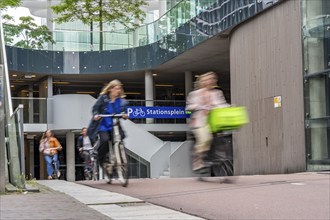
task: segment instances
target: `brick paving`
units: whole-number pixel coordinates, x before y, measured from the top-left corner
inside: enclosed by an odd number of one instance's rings
[[[72,220],[83,220],[87,219],[96,220],[101,220],[112,219],[95,210],[80,202],[70,196],[60,192],[51,190],[45,187],[40,185],[40,193],[13,193],[2,195],[0,195],[0,220],[33,220],[44,219],[42,220],[54,219],[61,220],[59,219]]]

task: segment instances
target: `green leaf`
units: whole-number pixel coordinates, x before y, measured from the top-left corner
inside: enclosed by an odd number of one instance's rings
[[[9,7],[17,7],[21,4],[21,0],[1,0],[0,3],[0,11],[1,11]]]
[[[29,16],[23,16],[19,18],[20,23],[18,25],[14,25],[7,23],[13,19],[9,16],[4,16],[4,24],[5,42],[10,45],[14,44],[14,46],[33,49],[43,49],[44,45],[48,43],[55,43],[52,37],[52,35],[47,26],[43,25],[39,26],[35,23],[33,18]],[[16,39],[17,43],[14,43]]]

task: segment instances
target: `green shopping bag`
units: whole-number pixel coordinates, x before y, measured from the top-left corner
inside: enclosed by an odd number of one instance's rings
[[[233,130],[238,129],[249,122],[248,115],[245,107],[241,106],[236,107],[216,108],[210,111],[208,117],[208,121],[210,128],[212,132],[217,132],[225,130]]]

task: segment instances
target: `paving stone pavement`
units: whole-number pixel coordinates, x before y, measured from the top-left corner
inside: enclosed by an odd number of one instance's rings
[[[273,219],[280,220],[303,219],[307,220],[314,219],[323,220],[330,219],[330,172],[304,172],[302,173],[270,175],[259,175],[232,177],[227,177],[236,180],[230,183],[222,182],[223,178],[211,177],[198,182],[196,178],[141,179],[131,179],[129,187],[124,188],[119,184],[107,184],[103,181],[89,181],[69,182],[61,180],[39,180],[41,192],[36,193],[0,195],[0,219],[8,220],[35,219],[68,219],[97,220],[102,219],[125,220],[132,219],[136,220],[149,219],[155,220],[176,219],[231,219],[235,220],[260,219]]]
[[[151,204],[139,199],[121,194],[94,188],[71,182],[60,180],[39,180],[38,183],[40,189],[40,193],[13,193],[0,196],[0,220],[37,220],[41,219],[46,220],[50,219],[81,220],[103,220],[112,219],[116,220],[139,219],[174,219],[201,220],[201,218],[163,207]]]
[[[97,220],[101,220],[112,219],[109,217],[104,215],[80,202],[74,198],[65,194],[61,192],[52,190],[41,185],[40,186],[40,192],[36,193],[13,193],[2,195],[0,195],[0,219],[3,220],[40,220],[38,219],[47,220],[55,219],[60,220],[82,220],[86,219]]]

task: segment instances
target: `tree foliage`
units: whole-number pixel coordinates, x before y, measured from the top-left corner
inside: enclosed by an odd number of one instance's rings
[[[59,16],[53,20],[59,23],[63,23],[77,20],[81,21],[85,24],[98,23],[99,28],[100,32],[100,49],[101,51],[103,42],[102,37],[103,25],[106,24],[115,27],[116,24],[120,24],[124,26],[126,30],[132,30],[138,27],[137,21],[143,21],[145,16],[145,12],[140,7],[147,5],[146,0],[62,0],[60,4],[52,7],[54,13]]]
[[[44,25],[40,26],[36,24],[31,16],[23,16],[19,18],[20,23],[17,26],[9,23],[13,21],[13,17],[7,15],[3,15],[4,24],[4,32],[5,40],[6,44],[24,48],[37,49],[42,49],[46,43],[55,43],[52,38],[52,35],[47,26]]]
[[[18,7],[20,5],[21,1],[22,0],[1,0],[0,3],[0,11],[1,11],[8,7]]]

